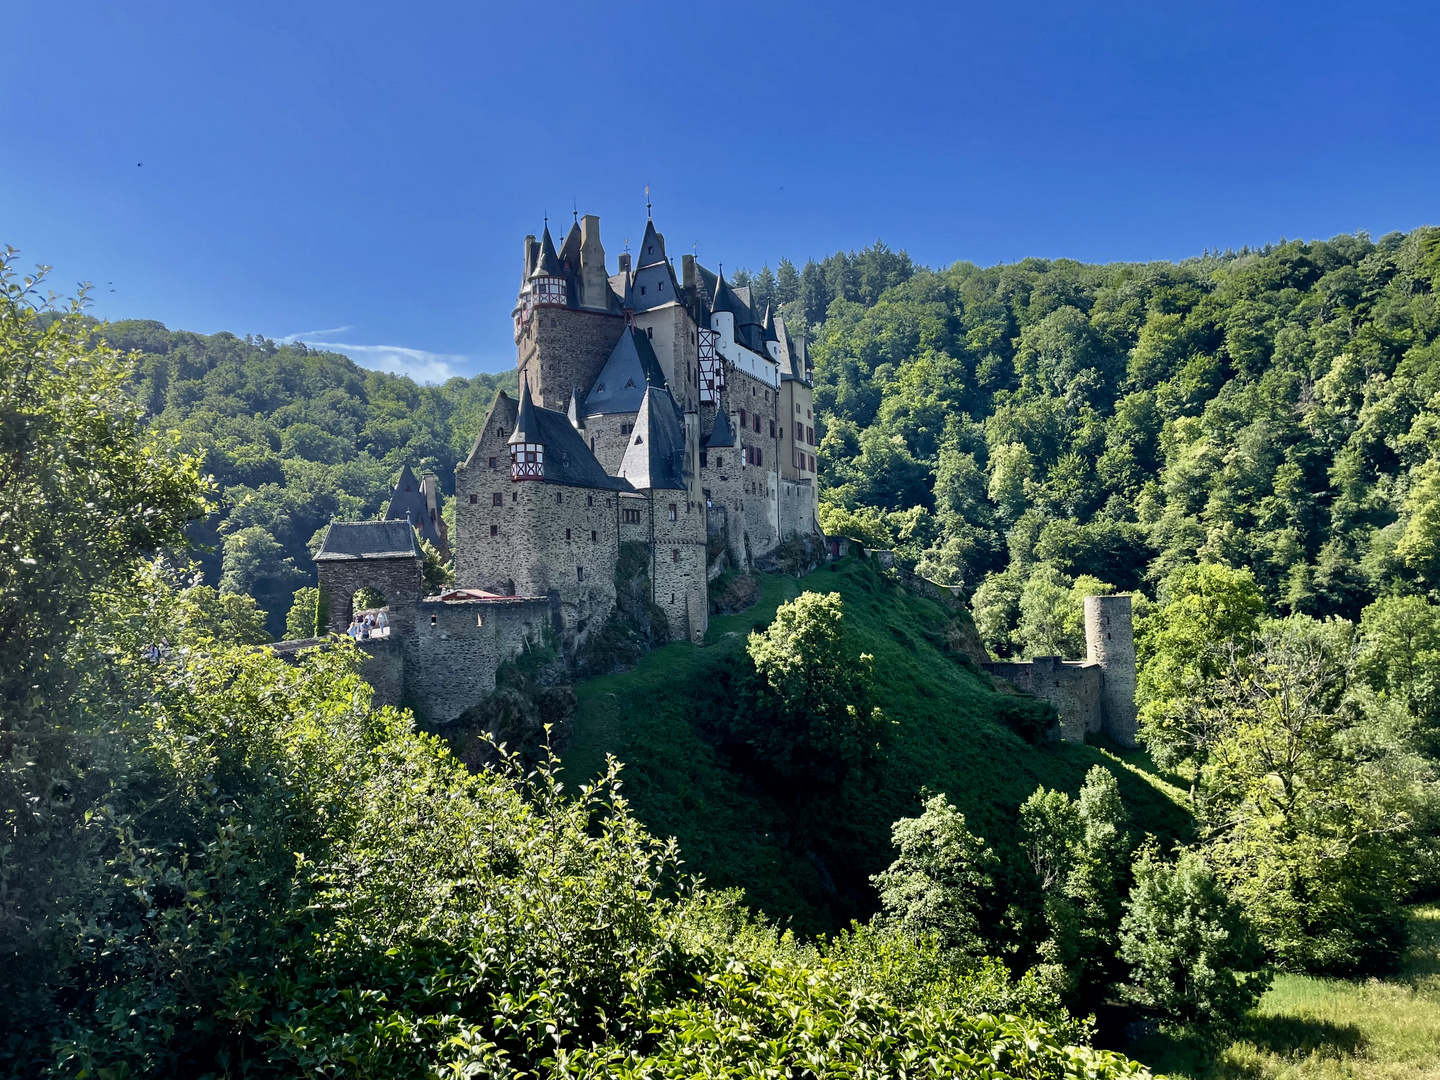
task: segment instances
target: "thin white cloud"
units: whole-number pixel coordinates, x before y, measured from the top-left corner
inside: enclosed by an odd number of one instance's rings
[[[306,340],[305,344],[312,348],[344,353],[362,367],[408,376],[422,383],[442,383],[453,377],[466,375],[464,369],[473,365],[473,358],[462,354],[444,354],[394,345],[364,345]],[[304,335],[297,335],[293,340],[300,340]]]
[[[344,326],[336,328],[307,331],[274,339],[281,344],[288,344],[303,340],[309,341],[311,339],[349,331],[354,326]]]

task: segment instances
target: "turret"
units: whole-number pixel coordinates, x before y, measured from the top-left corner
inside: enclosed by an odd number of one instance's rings
[[[1101,699],[1102,728],[1110,738],[1123,746],[1134,747],[1137,741],[1136,682],[1136,661],[1130,595],[1088,596],[1083,600],[1088,660],[1099,664],[1102,670]]]
[[[508,440],[511,460],[512,482],[544,479],[544,445],[541,440],[536,412],[532,402],[528,379],[523,384],[514,431]]]
[[[709,322],[710,329],[720,334],[726,340],[735,341],[735,313],[739,306],[736,298],[721,274],[717,274],[715,290]]]
[[[547,225],[544,229],[537,260],[528,280],[528,306],[565,306],[568,298],[565,278]]]

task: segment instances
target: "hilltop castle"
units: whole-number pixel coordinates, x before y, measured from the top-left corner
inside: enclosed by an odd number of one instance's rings
[[[315,556],[331,629],[343,632],[352,617],[354,592],[377,587],[390,603],[392,628],[391,665],[371,678],[415,702],[437,723],[451,719],[493,688],[495,668],[546,627],[567,652],[581,645],[614,611],[621,544],[636,543],[647,555],[651,600],[664,614],[671,638],[702,642],[708,625],[708,581],[728,567],[747,570],[793,535],[819,538],[812,377],[804,337],[790,333],[781,315],[757,309],[748,288],[736,288],[685,254],[678,276],[652,219],[636,254],[622,253],[610,274],[596,216],[578,216],[558,250],[548,229],[525,238],[521,284],[513,314],[520,387],[518,399],[498,392],[467,458],[457,468],[454,536],[443,531],[432,478],[403,473],[385,522],[334,522]],[[438,547],[454,549],[457,587],[437,598],[423,598],[420,549],[392,528],[404,517]]]

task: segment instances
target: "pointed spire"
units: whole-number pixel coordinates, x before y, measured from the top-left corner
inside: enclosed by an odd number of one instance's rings
[[[507,442],[511,445],[540,442],[539,428],[528,383],[528,378],[523,380],[515,428]]]
[[[739,306],[738,300],[724,279],[722,270],[717,275],[714,295],[711,306],[713,312],[728,312],[733,314],[738,312]]]
[[[545,276],[558,276],[560,272],[559,262],[554,243],[548,228],[548,219],[542,237],[539,256],[534,270],[530,277]]]
[[[773,316],[770,307],[767,305],[763,319],[764,340],[768,342],[778,342],[779,338]]]
[[[578,389],[572,389],[567,415],[573,427],[579,430],[584,430],[584,412]]]

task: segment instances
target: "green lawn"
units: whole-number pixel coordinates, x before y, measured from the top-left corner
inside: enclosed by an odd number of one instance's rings
[[[1013,841],[1017,806],[1041,783],[1076,793],[1088,768],[1099,762],[1115,771],[1138,830],[1169,837],[1184,833],[1190,821],[1180,788],[1152,768],[1143,754],[1083,745],[1048,749],[1029,746],[994,718],[1002,697],[990,689],[988,679],[946,648],[945,629],[953,613],[904,589],[853,556],[800,579],[766,575],[758,604],[741,614],[713,619],[704,648],[678,642],[648,654],[630,671],[580,682],[574,730],[563,758],[570,783],[595,776],[608,753],[625,763],[626,792],[640,818],[658,835],[677,837],[688,866],[715,885],[744,887],[750,903],[806,932],[830,929],[870,912],[868,877],[892,859],[889,832],[894,819],[917,813],[921,788],[946,792],[970,820],[971,828],[997,846]],[[701,716],[716,707],[718,679],[754,627],[768,624],[777,606],[803,590],[840,592],[854,647],[874,655],[881,705],[894,724],[885,766],[874,779],[849,784],[820,814],[788,804],[782,792],[766,791],[733,768],[706,738]]]
[[[1411,942],[1398,975],[1385,979],[1349,980],[1280,976],[1248,1020],[1242,1037],[1208,1061],[1193,1044],[1157,1035],[1127,1047],[1125,1052],[1161,1072],[1193,1080],[1436,1080],[1440,1077],[1440,905],[1414,908],[1411,924]]]

